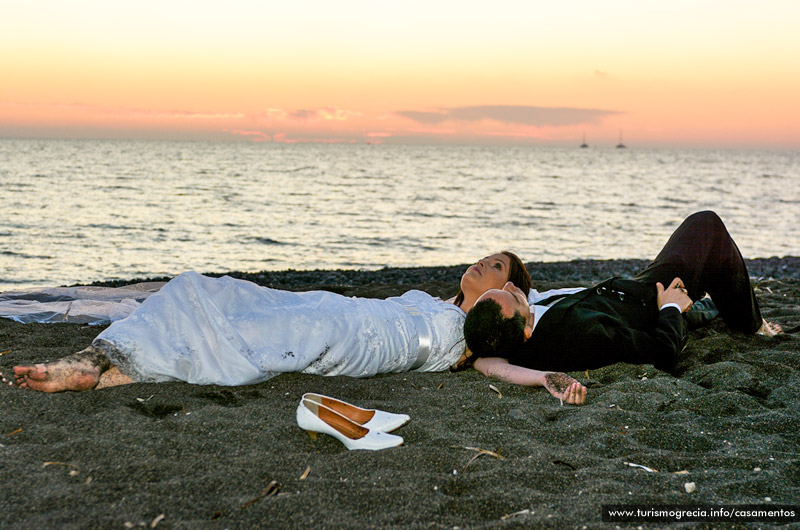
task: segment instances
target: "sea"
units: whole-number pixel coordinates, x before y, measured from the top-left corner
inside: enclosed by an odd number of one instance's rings
[[[653,258],[681,220],[693,212],[710,209],[720,214],[746,258],[800,255],[800,151],[589,147],[306,144],[153,141],[0,139],[0,291],[111,280],[172,276],[187,270],[212,273],[235,271],[346,269],[468,264],[496,250],[511,249],[528,261],[559,261],[581,259]]]

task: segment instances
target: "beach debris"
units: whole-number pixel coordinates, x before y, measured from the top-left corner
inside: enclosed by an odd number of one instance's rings
[[[498,394],[498,398],[502,399],[502,394],[498,388],[495,385],[491,384],[489,386],[490,389]]]
[[[22,428],[18,428],[8,433],[5,433],[5,436],[12,436],[17,434],[23,431],[23,429]]]
[[[767,502],[772,502],[772,501],[771,497],[764,497],[764,501]]]
[[[499,449],[495,452],[480,448],[475,447],[459,446],[450,446],[456,448],[462,448],[468,450],[477,452],[477,454],[470,459],[464,467],[464,471],[470,465],[478,458],[484,455],[492,456],[492,457],[503,460],[506,458],[501,455]]]
[[[440,383],[436,388],[436,390],[440,390],[444,387],[444,383]]]
[[[752,470],[755,472],[759,472],[763,470],[759,467],[756,467]]]
[[[673,474],[680,475],[686,475],[690,474],[688,470],[679,470],[681,471],[677,471],[673,472]]]
[[[150,395],[149,397],[145,399],[143,398],[138,398],[137,396],[136,400],[141,403],[147,402],[148,401],[154,397],[154,395]]]
[[[76,476],[80,474],[79,467],[77,465],[64,462],[49,461],[43,463],[43,467],[54,466],[52,465],[59,466],[66,466],[72,468],[69,472],[69,476]]]
[[[684,484],[684,490],[689,494],[693,493],[696,489],[696,484],[693,482],[688,482]]]
[[[585,376],[588,381],[590,378],[590,374],[588,368],[585,372]]]
[[[42,467],[55,466],[67,466],[72,468],[75,470],[81,469],[77,465],[65,462],[51,461],[47,461],[49,462],[44,462]]]
[[[624,464],[629,466],[630,467],[642,469],[648,472],[658,472],[656,469],[646,466],[629,462],[624,462]]]
[[[11,348],[0,352],[0,356],[8,354],[12,352]]]
[[[310,466],[307,466],[307,467],[303,473],[299,478],[299,480],[305,480],[308,476],[309,475],[311,470]]]
[[[155,518],[153,520],[150,524],[150,528],[155,528],[164,518],[165,520],[165,515],[166,514],[162,513]]]
[[[280,488],[276,480],[270,482],[258,496],[244,503],[241,507],[241,510],[257,502],[264,497],[276,495],[279,492]]]
[[[532,515],[536,513],[532,510],[528,509],[524,509],[517,512],[512,513],[501,516],[501,520],[505,520],[511,518],[526,515]]]

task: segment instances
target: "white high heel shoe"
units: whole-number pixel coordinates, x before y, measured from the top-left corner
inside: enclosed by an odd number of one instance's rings
[[[298,426],[307,431],[311,439],[316,439],[317,433],[328,434],[343,443],[348,450],[362,449],[367,450],[379,450],[399,446],[404,442],[402,437],[379,431],[370,430],[352,421],[333,410],[321,404],[306,400],[302,400],[298,406],[296,415]]]
[[[307,393],[302,396],[302,400],[311,401],[331,409],[352,421],[370,430],[386,432],[390,432],[397,429],[410,421],[410,416],[403,414],[395,414],[375,409],[364,409],[334,398],[314,393]]]

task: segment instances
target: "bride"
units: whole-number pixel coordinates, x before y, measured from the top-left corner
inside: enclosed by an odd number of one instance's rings
[[[501,288],[508,280],[528,292],[531,279],[517,255],[507,251],[482,258],[462,275],[459,294],[446,302],[418,290],[387,299],[351,298],[325,291],[293,292],[272,289],[229,277],[211,278],[190,271],[175,277],[125,319],[115,322],[99,334],[89,348],[51,363],[13,367],[15,385],[44,392],[97,389],[136,382],[184,381],[190,383],[234,386],[260,383],[282,372],[299,372],[316,375],[366,377],[382,373],[410,371],[444,371],[464,357],[463,323],[466,314],[484,291]],[[526,386],[544,386],[552,394],[570,403],[584,402],[585,388],[567,375],[531,370]]]

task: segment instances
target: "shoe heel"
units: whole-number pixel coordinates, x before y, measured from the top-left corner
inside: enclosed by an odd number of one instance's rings
[[[312,441],[313,441],[317,440],[318,436],[318,433],[313,431],[308,430],[304,431],[306,432]]]

